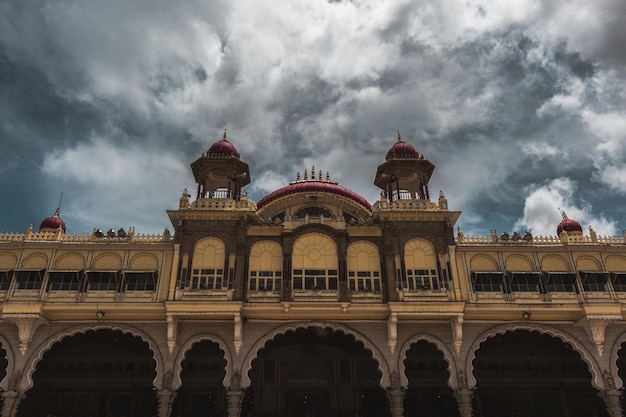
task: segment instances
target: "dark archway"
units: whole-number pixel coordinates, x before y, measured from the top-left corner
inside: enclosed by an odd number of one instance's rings
[[[608,417],[603,401],[598,397],[598,392],[591,384],[592,375],[578,353],[568,344],[550,335],[524,330],[517,330],[491,337],[481,344],[473,362],[477,388],[475,399],[476,415],[483,417],[498,417],[504,415],[518,417]]]
[[[152,417],[156,412],[156,396],[152,383],[156,376],[155,363],[152,352],[144,341],[137,337],[114,330],[102,329],[66,337],[44,354],[33,375],[33,387],[19,406],[18,415],[22,417],[66,416],[79,417]]]
[[[404,404],[405,417],[458,417],[458,407],[451,388],[447,384],[449,377],[449,367],[442,352],[432,343],[423,340],[411,344],[404,361],[405,372],[408,382]]]
[[[626,342],[623,342],[620,347],[617,353],[617,360],[618,376],[622,379],[623,383],[626,383]],[[622,393],[621,398],[622,407],[623,411],[621,415],[626,416],[626,392],[623,387],[617,387],[621,389]]]
[[[317,327],[311,327],[288,332],[277,336],[266,344],[252,363],[250,374],[251,384],[244,398],[242,416],[267,417],[386,417],[390,414],[385,392],[379,385],[381,377],[377,362],[372,358],[372,354],[352,336],[339,331]]]
[[[0,347],[0,381],[4,380],[7,374],[8,361],[7,358],[7,353],[3,346],[1,344]],[[0,398],[0,411],[4,405],[3,400],[4,399]]]
[[[226,416],[227,408],[226,390],[223,385],[225,374],[226,361],[224,354],[217,343],[210,341],[203,341],[194,344],[186,354],[182,363],[181,380],[182,385],[178,392],[173,405],[172,416],[198,417],[219,417]]]

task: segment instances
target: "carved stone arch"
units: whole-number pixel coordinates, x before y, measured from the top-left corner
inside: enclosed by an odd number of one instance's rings
[[[301,235],[295,239],[291,249],[292,263],[292,268],[302,267],[307,264],[307,260],[310,261],[308,266],[322,269],[337,269],[338,265],[338,245],[334,238],[330,235],[324,233],[312,232]]]
[[[559,255],[550,254],[552,255],[547,255],[541,258],[541,270],[548,272],[567,272],[571,270],[570,266],[566,259]]]
[[[58,257],[54,265],[54,269],[59,270],[81,270],[85,268],[85,257],[81,253],[73,252],[65,253]]]
[[[1,253],[0,254],[0,270],[11,270],[16,268],[17,264],[17,257],[15,254],[8,252],[3,252]]]
[[[437,256],[435,247],[430,240],[419,238],[413,238],[406,241],[403,246],[403,256],[407,269],[436,269],[437,265]]]
[[[380,271],[380,254],[379,247],[372,242],[364,240],[358,240],[349,244],[347,248],[347,262],[349,270],[355,270]]]
[[[158,270],[158,257],[151,253],[143,252],[133,256],[130,260],[129,267],[130,270],[140,271],[153,270]]]
[[[0,348],[6,352],[7,367],[6,368],[6,374],[2,381],[0,381],[0,391],[8,391],[10,388],[11,377],[12,378],[15,371],[15,356],[12,347],[8,340],[0,333]]]
[[[315,233],[327,236],[334,241],[337,246],[339,245],[337,234],[337,230],[330,226],[325,224],[313,223],[315,224],[304,224],[297,227],[293,230],[292,236],[294,242],[303,236]]]
[[[626,257],[619,255],[609,255],[605,260],[605,264],[608,271],[615,272],[626,272]]]
[[[48,258],[45,254],[41,253],[35,253],[27,256],[22,260],[21,264],[21,268],[28,269],[43,269],[47,268]]]
[[[596,258],[589,256],[581,256],[577,257],[575,261],[577,270],[582,271],[598,271],[602,270],[601,264]]]
[[[454,355],[448,348],[447,344],[438,338],[428,334],[418,334],[407,340],[401,347],[398,358],[398,369],[400,372],[401,383],[402,387],[407,387],[409,382],[406,376],[404,361],[406,360],[408,350],[410,349],[412,344],[421,341],[425,341],[436,346],[439,351],[443,354],[445,360],[448,364],[449,377],[448,380],[448,386],[453,389],[458,388],[458,380],[457,365],[454,359]]]
[[[470,260],[470,271],[493,272],[500,270],[497,260],[492,257],[488,255],[474,255]]]
[[[250,248],[248,270],[275,269],[282,270],[283,254],[283,249],[281,243],[271,240],[260,240],[253,243]]]
[[[259,338],[256,343],[252,346],[242,363],[241,374],[241,388],[248,388],[251,384],[249,373],[252,368],[252,363],[254,359],[258,357],[259,351],[264,348],[266,344],[277,336],[285,334],[289,331],[293,331],[315,327],[336,331],[340,331],[347,335],[354,337],[355,341],[363,343],[365,349],[372,353],[372,357],[378,364],[378,369],[381,373],[380,386],[384,388],[389,387],[391,382],[390,377],[390,370],[383,354],[374,343],[361,333],[342,324],[331,322],[293,322],[274,329],[263,337]]]
[[[160,390],[163,384],[163,373],[164,363],[162,354],[156,342],[151,336],[135,327],[117,323],[110,323],[104,322],[72,327],[61,331],[53,335],[38,346],[33,352],[29,358],[25,367],[25,374],[23,375],[19,386],[21,390],[25,391],[33,387],[33,375],[36,369],[37,364],[42,360],[45,353],[51,349],[56,343],[60,342],[67,337],[71,337],[77,334],[106,329],[107,330],[120,331],[125,334],[129,334],[140,339],[148,344],[148,348],[152,351],[155,364],[156,377],[153,381],[153,385],[155,389]]]
[[[529,272],[534,271],[533,263],[531,259],[526,256],[522,255],[511,255],[505,258],[505,264],[506,270],[510,271],[525,272]]]
[[[216,237],[206,237],[196,242],[194,246],[192,258],[192,267],[210,266],[217,267],[221,267],[224,265],[226,257],[226,246],[223,240]]]
[[[205,334],[198,334],[188,339],[181,347],[177,355],[173,365],[171,385],[171,390],[178,390],[182,385],[181,373],[182,371],[182,363],[186,356],[187,352],[191,350],[194,344],[206,341],[217,343],[220,349],[224,351],[224,359],[226,360],[225,375],[223,382],[224,387],[230,387],[232,376],[232,371],[233,357],[227,343],[220,337],[216,335],[207,333]]]
[[[101,254],[94,258],[91,269],[96,270],[120,270],[122,267],[122,258],[116,253],[109,252]]]
[[[473,373],[473,363],[476,357],[476,353],[482,343],[493,337],[518,330],[535,331],[541,334],[546,334],[561,340],[562,342],[570,345],[572,349],[579,353],[582,361],[588,365],[589,371],[592,377],[591,383],[596,389],[601,390],[605,389],[605,383],[599,365],[591,352],[584,347],[584,343],[581,343],[576,337],[561,330],[547,325],[541,325],[533,323],[510,323],[493,327],[480,334],[473,342],[468,351],[465,364],[465,373],[467,380],[468,388],[474,388],[477,382]]]
[[[616,387],[619,388],[624,385],[624,381],[618,376],[619,370],[617,364],[618,357],[618,353],[622,348],[622,344],[626,342],[626,332],[622,332],[616,339],[611,349],[610,360],[610,372],[615,382]]]

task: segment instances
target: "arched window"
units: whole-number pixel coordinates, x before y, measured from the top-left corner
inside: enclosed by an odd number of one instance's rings
[[[210,237],[201,240],[196,243],[193,254],[192,262],[191,275],[188,286],[190,290],[220,290],[228,287],[228,283],[224,279],[225,253],[225,244],[219,239]]]
[[[347,252],[347,262],[349,285],[351,293],[360,292],[370,292],[379,293],[381,289],[380,258],[378,248],[372,243],[363,241],[359,241],[349,245]]]
[[[248,291],[252,292],[257,291],[268,291],[279,292],[281,289],[282,275],[282,266],[283,262],[282,255],[282,249],[279,243],[268,241],[262,241],[254,244],[251,248],[249,259]]]
[[[428,241],[421,239],[412,239],[405,244],[404,251],[404,255],[406,270],[406,279],[405,288],[410,291],[423,290],[439,290],[441,287],[438,278],[436,256],[433,245]]]
[[[329,236],[319,233],[312,233],[299,237],[294,243],[292,255],[292,284],[294,290],[337,290],[338,282],[338,263],[337,248],[335,243]]]

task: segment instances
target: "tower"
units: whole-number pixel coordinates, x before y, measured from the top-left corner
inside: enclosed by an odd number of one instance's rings
[[[396,143],[391,147],[387,153],[385,162],[379,166],[375,177],[374,184],[383,190],[386,195],[389,202],[408,199],[429,199],[428,183],[435,167],[431,162],[418,153],[410,143],[403,142],[398,131],[398,138]]]
[[[196,183],[198,184],[197,199],[206,198],[225,198],[229,199],[240,200],[242,187],[250,183],[250,177],[248,165],[240,160],[239,153],[233,144],[228,141],[225,129],[223,138],[211,145],[207,152],[191,164],[192,169]]]

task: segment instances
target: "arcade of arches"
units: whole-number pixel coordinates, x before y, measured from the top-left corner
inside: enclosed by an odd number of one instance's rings
[[[470,387],[460,371],[454,379],[453,370],[464,369],[468,364],[453,358],[438,345],[422,337],[408,342],[406,352],[399,358],[401,379],[394,370],[385,384],[383,374],[390,370],[384,359],[373,357],[372,351],[345,331],[312,325],[279,333],[258,350],[248,370],[250,386],[241,387],[236,363],[228,365],[225,351],[213,340],[198,340],[186,351],[178,369],[180,384],[175,389],[171,380],[157,390],[153,383],[157,378],[156,356],[140,337],[110,329],[92,330],[64,337],[43,354],[32,375],[32,387],[19,397],[11,396],[12,389],[3,390],[3,416],[36,417],[140,417],[165,416],[345,417],[422,417],[514,416],[519,417],[611,417],[611,395],[619,401],[622,391],[599,390],[593,387],[589,366],[571,345],[549,334],[526,330],[511,330],[495,334],[482,341],[472,357],[471,367],[476,384]],[[618,351],[615,366],[621,379],[626,372],[626,341]],[[6,352],[2,349],[1,373],[7,375]]]

